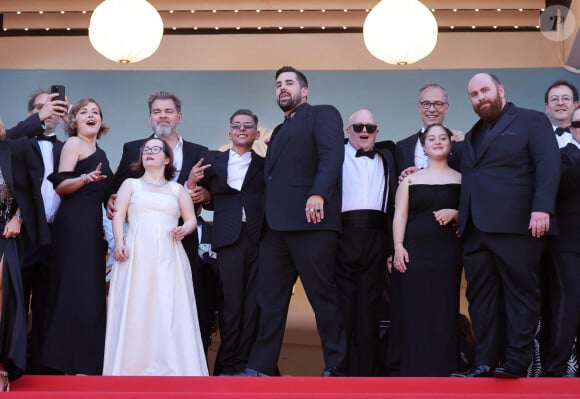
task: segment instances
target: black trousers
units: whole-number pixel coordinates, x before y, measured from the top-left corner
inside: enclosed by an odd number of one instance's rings
[[[275,231],[266,227],[259,245],[258,268],[258,293],[259,317],[258,335],[248,362],[248,367],[269,375],[277,374],[277,362],[281,349],[292,288],[298,276],[301,278],[306,294],[315,314],[318,332],[320,336],[326,368],[337,374],[344,373],[346,353],[346,338],[340,310],[338,291],[335,281],[335,263],[338,233],[333,231]]]
[[[221,344],[217,355],[214,375],[238,373],[245,369],[250,351],[255,338],[257,327],[257,294],[256,287],[258,244],[250,239],[244,223],[239,238],[233,245],[217,249],[217,263],[221,281],[223,294],[223,302],[220,307],[219,318]]]
[[[545,240],[525,235],[485,233],[470,225],[464,236],[463,262],[467,280],[467,298],[469,302],[469,310],[476,339],[475,365],[486,365],[494,367],[500,364],[507,368],[524,374],[532,359],[534,334],[536,330],[540,312],[539,263]]]
[[[346,333],[348,356],[347,374],[354,376],[378,376],[383,374],[383,361],[381,357],[380,336],[381,303],[388,252],[388,235],[380,230],[368,228],[345,228],[339,241],[337,255],[337,281]]]

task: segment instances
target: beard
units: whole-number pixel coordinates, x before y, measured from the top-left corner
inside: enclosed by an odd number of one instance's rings
[[[300,98],[297,99],[292,97],[292,94],[288,93],[285,93],[289,95],[289,98],[281,99],[280,100],[280,96],[278,97],[277,102],[280,108],[283,112],[286,112],[291,110],[297,107],[300,103]]]
[[[173,132],[173,130],[171,126],[167,125],[154,125],[153,128],[154,133],[157,137],[166,138],[170,136]]]
[[[474,105],[474,110],[479,117],[483,120],[487,122],[492,122],[498,119],[501,113],[503,106],[502,100],[498,94],[496,97],[488,101]],[[482,109],[482,106],[488,104],[490,106],[486,109]]]
[[[60,117],[52,117],[50,118],[49,118],[44,121],[45,127],[45,134],[55,133],[56,129],[60,122]]]

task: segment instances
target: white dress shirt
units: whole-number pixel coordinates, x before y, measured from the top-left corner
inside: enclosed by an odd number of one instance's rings
[[[428,161],[428,157],[425,153],[422,145],[419,138],[417,138],[417,140],[414,153],[414,163],[417,168],[422,169],[427,167],[429,162]],[[423,133],[425,129],[423,126],[421,129],[421,133]]]
[[[240,155],[231,149],[229,151],[229,155],[227,171],[227,182],[228,186],[240,192],[252,159],[252,153],[249,151],[241,155]],[[245,211],[242,207],[242,221],[246,221]]]
[[[47,223],[52,223],[55,215],[60,204],[60,197],[56,192],[53,185],[47,178],[54,170],[53,143],[45,140],[39,140],[38,144],[40,148],[42,156],[42,160],[44,165],[44,173],[41,185],[41,191]]]
[[[382,157],[377,153],[373,159],[364,156],[360,157],[356,157],[356,150],[349,142],[345,146],[345,158],[343,164],[342,203],[342,212],[357,210],[378,210],[386,211],[386,200],[385,203],[385,209],[381,209],[384,199],[384,194],[388,199],[388,191],[385,192],[385,178],[385,174]]]
[[[173,164],[176,169],[174,176],[171,181],[177,182],[180,175],[183,164],[183,139],[179,134],[179,140],[174,149],[172,149],[173,153]],[[185,182],[184,185],[187,189],[187,182]],[[153,137],[163,140],[155,135]]]
[[[573,138],[572,134],[568,132],[564,132],[561,136],[555,135],[556,139],[557,139],[559,148],[561,148],[565,147],[568,143],[572,142],[572,138]],[[552,125],[554,131],[555,131],[557,127],[557,126]]]

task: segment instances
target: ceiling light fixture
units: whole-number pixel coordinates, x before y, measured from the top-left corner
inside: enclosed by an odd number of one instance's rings
[[[97,51],[110,60],[124,64],[137,62],[151,56],[157,49],[163,36],[163,22],[157,10],[146,0],[105,0],[93,12],[90,20],[89,31],[90,42]]]
[[[432,12],[418,0],[382,0],[368,13],[363,26],[363,35],[365,44],[369,52],[378,59],[391,64],[400,65],[407,65],[418,61],[430,54],[433,50],[437,42],[438,28],[437,22]]]

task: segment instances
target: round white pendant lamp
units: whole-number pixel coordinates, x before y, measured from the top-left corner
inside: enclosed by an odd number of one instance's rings
[[[106,0],[93,11],[90,21],[89,30],[89,38],[93,47],[107,59],[124,64],[137,62],[150,56],[157,50],[163,35],[163,22],[157,10],[146,0]]]
[[[418,0],[382,0],[370,11],[365,20],[363,27],[364,42],[369,52],[375,57],[390,64],[399,65],[407,65],[418,61],[430,54],[435,47],[437,41],[438,27],[437,22],[432,12]]]

